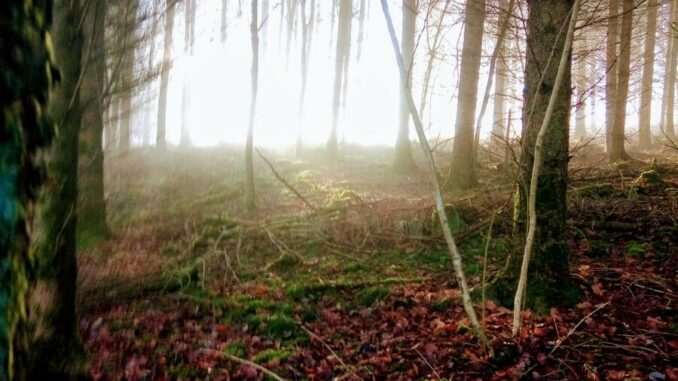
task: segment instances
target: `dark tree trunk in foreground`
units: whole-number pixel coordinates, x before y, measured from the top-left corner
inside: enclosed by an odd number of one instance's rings
[[[410,112],[405,93],[401,89],[400,96],[399,119],[398,133],[395,148],[395,155],[393,165],[393,169],[397,172],[409,172],[416,168],[413,158],[409,133]],[[412,74],[416,27],[417,7],[417,0],[402,0],[402,21],[401,44],[401,51],[407,73],[407,83],[402,84],[411,90],[412,82]]]
[[[656,36],[658,8],[659,6],[657,0],[648,0],[647,7],[647,34],[645,40],[645,45],[640,106],[639,127],[639,140],[638,145],[640,149],[646,149],[650,147],[651,143],[651,107],[653,95],[652,92],[654,71]]]
[[[625,131],[626,109],[629,89],[631,50],[632,20],[633,14],[633,0],[623,0],[623,7],[621,28],[620,51],[617,68],[617,91],[614,110],[614,121],[611,139],[611,145],[608,151],[608,156],[611,161],[627,160],[629,157],[625,150]]]
[[[84,36],[83,57],[84,73],[81,91],[82,115],[82,124],[80,134],[80,154],[79,158],[80,184],[80,193],[78,209],[78,232],[81,242],[85,242],[92,238],[107,237],[110,232],[106,219],[106,206],[104,198],[104,157],[102,144],[103,124],[103,97],[105,78],[105,48],[104,23],[106,12],[106,2],[102,0],[95,0],[88,9],[83,32]]]
[[[76,254],[76,232],[77,220],[79,135],[82,117],[80,108],[78,83],[81,72],[82,37],[79,22],[82,16],[79,1],[61,0],[55,2],[53,34],[55,57],[61,73],[61,78],[50,98],[49,111],[59,130],[49,157],[49,187],[44,193],[41,219],[42,235],[39,240],[36,252],[43,262],[40,267],[38,289],[43,302],[36,317],[46,329],[36,330],[33,345],[34,362],[28,378],[33,380],[74,380],[86,373],[86,356],[77,327],[76,302],[77,269]]]
[[[486,0],[476,0],[466,2],[466,12],[464,28],[464,38],[460,72],[460,76],[456,114],[455,130],[450,177],[447,184],[454,189],[468,189],[476,185],[477,181],[475,173],[473,154],[476,110],[479,74],[481,60]]]
[[[342,92],[346,92],[345,88],[344,75],[347,69],[349,49],[351,38],[352,0],[340,0],[339,19],[336,48],[333,98],[332,109],[332,123],[330,135],[327,144],[327,151],[330,158],[336,157],[338,148],[338,126],[340,106],[341,106]]]
[[[249,126],[247,134],[245,150],[245,162],[246,166],[245,171],[246,178],[245,191],[245,206],[249,211],[256,209],[255,196],[254,169],[253,166],[253,136],[255,121],[258,86],[259,45],[258,24],[258,11],[257,6],[258,0],[252,0],[251,7],[251,23],[250,27],[251,37],[252,61],[251,70],[251,98],[249,118]]]
[[[608,22],[606,36],[606,84],[605,88],[606,98],[606,119],[605,123],[606,149],[609,155],[612,148],[612,137],[614,129],[614,122],[617,91],[618,56],[619,22],[619,0],[609,0],[608,9]]]
[[[32,353],[27,341],[30,331],[26,329],[23,311],[28,310],[27,297],[29,286],[34,283],[33,258],[29,253],[31,229],[38,189],[43,182],[44,162],[36,153],[41,149],[48,147],[53,138],[54,127],[51,121],[45,118],[45,108],[50,80],[49,71],[53,71],[47,50],[46,33],[51,23],[52,1],[6,0],[0,2],[0,13],[4,19],[0,26],[0,36],[13,36],[7,39],[3,38],[3,47],[0,51],[0,77],[9,79],[0,83],[0,153],[0,191],[2,195],[0,219],[0,318],[0,380],[27,380],[27,360]]]
[[[169,80],[169,76],[172,64],[171,58],[172,56],[172,39],[174,20],[175,1],[171,0],[167,0],[167,9],[165,13],[164,42],[162,67],[158,105],[156,147],[164,149],[166,145],[166,125],[167,103],[167,96]]]
[[[536,201],[537,227],[527,286],[526,299],[527,306],[541,312],[549,311],[547,307],[570,304],[578,295],[570,280],[569,273],[569,256],[565,240],[568,149],[571,90],[570,67],[569,63],[548,127],[543,146],[543,162],[538,182],[538,192]],[[520,159],[521,182],[518,188],[515,212],[515,232],[520,244],[525,243],[526,233],[528,192],[533,164],[536,139],[546,112],[559,65],[553,62],[547,67],[546,63],[555,45],[555,57],[560,57],[565,47],[565,38],[558,36],[560,30],[566,30],[569,22],[568,15],[575,0],[531,0],[527,3],[529,8],[528,31],[528,43],[532,50],[527,56],[525,86],[526,90],[523,110],[522,153]],[[498,300],[507,305],[512,305],[520,269],[521,257],[513,254],[507,275],[496,284],[495,293]],[[538,88],[542,69],[546,68],[542,85]],[[537,97],[533,115],[530,121],[531,106]]]

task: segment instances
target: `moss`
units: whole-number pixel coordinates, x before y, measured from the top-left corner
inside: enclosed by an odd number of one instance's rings
[[[357,301],[360,305],[365,306],[371,306],[376,302],[387,298],[390,294],[390,289],[378,286],[367,288],[358,293],[357,297]]]
[[[297,270],[301,266],[301,261],[296,257],[286,253],[284,253],[275,261],[268,266],[268,270],[269,269],[278,273],[286,273]]]
[[[450,307],[454,305],[454,301],[452,299],[445,297],[444,297],[435,301],[432,306],[435,311],[440,312],[446,312]]]
[[[629,241],[626,249],[625,254],[632,257],[636,257],[643,258],[646,252],[650,245],[649,243],[643,243],[636,241]]]
[[[230,355],[238,357],[245,357],[246,355],[247,346],[245,343],[238,341],[235,341],[228,343],[226,347],[224,349],[224,353]]]
[[[344,267],[344,272],[351,273],[359,273],[370,272],[371,268],[365,264],[357,263],[354,262],[349,264]]]
[[[263,350],[255,355],[253,359],[254,362],[260,364],[265,364],[273,361],[277,359],[281,361],[285,361],[295,353],[291,350],[285,349],[277,349],[271,348]]]
[[[273,315],[266,323],[262,330],[263,334],[270,338],[279,340],[286,339],[299,335],[302,332],[295,321],[289,317],[284,315]]]

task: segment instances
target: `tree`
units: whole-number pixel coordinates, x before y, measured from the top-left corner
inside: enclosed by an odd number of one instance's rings
[[[301,10],[302,35],[301,52],[301,82],[299,103],[298,112],[297,114],[300,127],[297,136],[295,153],[297,158],[300,158],[302,153],[302,137],[301,126],[303,126],[303,115],[305,103],[308,74],[309,55],[311,46],[312,33],[313,25],[315,21],[315,6],[316,0],[310,0],[310,15],[307,19],[306,8],[307,0],[301,0],[300,6]]]
[[[131,120],[133,112],[132,105],[132,101],[135,94],[134,88],[136,79],[134,70],[136,59],[137,31],[138,24],[137,15],[139,0],[126,0],[121,4],[122,10],[118,9],[120,20],[120,26],[122,36],[118,37],[122,43],[122,69],[120,81],[121,93],[120,125],[119,148],[123,153],[130,149],[132,135],[131,134]]]
[[[167,8],[165,14],[164,39],[163,58],[161,72],[160,90],[159,94],[158,109],[157,127],[156,146],[161,149],[164,149],[166,145],[166,131],[167,97],[170,70],[172,65],[172,47],[173,37],[172,39],[174,20],[174,10],[176,3],[174,0],[166,0]]]
[[[519,161],[520,181],[516,195],[514,215],[515,226],[514,231],[519,242],[527,242],[528,217],[535,216],[533,246],[525,290],[525,304],[539,312],[547,311],[550,306],[571,304],[578,293],[569,276],[569,255],[565,238],[566,226],[566,204],[568,173],[570,103],[571,99],[571,52],[566,46],[566,39],[561,31],[568,22],[574,0],[529,0],[528,5],[527,41],[528,49],[525,77],[526,96],[522,114],[523,124],[521,153]],[[505,277],[496,283],[493,293],[504,304],[513,305],[517,281],[520,277],[521,257],[513,254]],[[559,67],[554,61],[547,65],[553,49],[555,57],[564,56],[564,65],[561,80],[557,83]],[[536,186],[532,182],[535,178],[533,172],[537,147],[541,157]],[[535,193],[534,213],[528,215],[528,200],[533,189]],[[543,125],[544,132],[538,147],[537,140]],[[529,255],[526,247],[524,258]]]
[[[577,69],[576,78],[576,102],[577,100],[575,119],[575,139],[581,140],[585,138],[587,133],[586,128],[586,102],[587,82],[588,84],[586,73],[586,61],[582,58],[576,64]]]
[[[83,47],[83,76],[80,97],[82,112],[82,124],[80,132],[79,178],[81,185],[79,192],[78,219],[78,235],[85,240],[92,238],[107,237],[110,233],[106,217],[106,206],[104,194],[104,156],[102,144],[103,124],[103,106],[105,75],[105,33],[104,22],[106,15],[106,2],[102,0],[95,0],[87,10],[83,32],[84,36]]]
[[[616,104],[618,71],[617,66],[618,60],[617,49],[619,34],[619,21],[618,17],[619,7],[619,0],[608,0],[608,21],[606,35],[606,83],[605,87],[606,117],[605,125],[606,135],[606,148],[608,155],[612,148],[612,139],[614,128],[614,121]]]
[[[0,380],[27,380],[27,360],[32,353],[26,339],[30,332],[26,326],[27,297],[30,287],[34,282],[34,256],[30,255],[31,231],[30,225],[34,215],[38,189],[44,181],[45,165],[42,155],[38,155],[39,151],[49,146],[54,136],[54,126],[45,111],[50,83],[55,73],[47,38],[47,32],[51,25],[52,1],[7,0],[0,2],[0,12],[3,16],[3,21],[0,25],[0,36],[12,36],[3,40],[4,47],[0,51],[0,75],[5,78],[0,85],[0,104],[2,108],[0,120],[0,191],[3,196],[0,202],[0,259],[0,329]]]
[[[493,114],[492,133],[494,142],[499,142],[504,138],[506,125],[504,108],[505,104],[505,95],[507,88],[507,84],[508,68],[506,54],[507,50],[506,48],[507,44],[506,43],[501,46],[499,53],[499,61],[495,76],[495,91],[493,101]],[[505,5],[509,2],[506,0],[502,0],[502,5]]]
[[[77,268],[76,253],[76,239],[78,187],[78,157],[79,135],[82,115],[79,99],[83,37],[81,28],[82,10],[79,0],[57,0],[54,9],[54,27],[53,31],[55,58],[61,72],[60,81],[50,96],[49,113],[59,128],[49,159],[48,187],[42,198],[43,205],[40,221],[42,234],[37,243],[36,252],[42,262],[39,268],[39,280],[47,296],[38,314],[40,319],[47,328],[39,331],[33,338],[32,347],[34,359],[27,379],[44,380],[58,379],[70,380],[86,374],[86,353],[79,334],[76,310]]]
[[[190,133],[189,129],[190,111],[190,89],[191,79],[189,70],[184,70],[184,74],[182,90],[182,95],[181,112],[182,110],[181,126],[180,145],[185,147],[190,145]],[[184,2],[185,6],[184,12],[185,18],[184,46],[184,54],[188,57],[192,57],[195,40],[195,27],[196,5],[195,0],[187,0]]]
[[[245,207],[250,211],[256,209],[255,196],[254,169],[253,166],[253,134],[255,121],[258,86],[259,45],[258,24],[258,11],[257,6],[258,0],[252,0],[251,7],[251,22],[250,26],[252,55],[251,76],[251,97],[249,119],[249,126],[246,139],[245,154],[245,172],[246,176],[245,199]]]
[[[227,38],[228,32],[228,0],[222,0],[221,13],[220,36],[221,43],[224,44]]]
[[[631,50],[632,20],[634,7],[633,0],[623,0],[623,13],[621,27],[620,50],[619,61],[617,67],[617,88],[614,107],[614,118],[613,129],[611,135],[610,147],[608,149],[608,156],[611,161],[627,160],[629,157],[624,148],[625,138],[625,131],[626,109],[629,89]]]
[[[339,0],[340,2],[335,61],[335,66],[332,111],[332,123],[330,135],[327,144],[327,148],[328,156],[332,158],[336,157],[338,146],[338,129],[339,113],[342,97],[342,92],[346,92],[345,81],[350,50],[351,34],[352,6],[352,0]]]
[[[474,186],[477,181],[475,173],[473,154],[474,150],[474,131],[479,75],[482,52],[482,46],[486,1],[482,0],[466,1],[465,11],[464,34],[458,93],[457,109],[451,167],[448,183],[453,189],[468,189]]]
[[[664,127],[663,127],[668,138],[674,141],[675,137],[674,117],[675,109],[675,91],[677,75],[678,51],[678,7],[673,1],[671,8],[671,19],[669,33],[671,41],[670,57],[668,63],[668,79],[667,88],[668,88],[666,104],[665,117],[666,123]]]
[[[418,5],[416,0],[402,0],[402,7],[401,53],[403,57],[406,70],[405,83],[401,84],[401,89],[407,87],[411,89],[412,85],[412,74],[413,70],[416,26],[417,10]],[[398,133],[395,148],[395,153],[393,167],[396,172],[409,172],[416,168],[412,153],[409,130],[410,113],[406,98],[405,91],[401,90],[400,95],[399,118]]]
[[[658,4],[657,0],[648,0],[646,13],[647,15],[647,33],[645,39],[645,48],[644,52],[641,96],[639,120],[639,148],[644,149],[650,148],[651,140],[651,108],[652,100],[655,53],[657,23],[658,9]]]

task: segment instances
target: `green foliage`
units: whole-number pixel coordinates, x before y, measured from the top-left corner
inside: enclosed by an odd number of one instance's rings
[[[390,290],[387,288],[378,286],[367,288],[359,292],[357,296],[357,301],[360,305],[365,306],[371,306],[376,302],[387,298],[390,294]]]
[[[254,357],[253,362],[260,364],[265,364],[277,359],[284,361],[294,354],[294,352],[289,350],[283,349],[277,349],[269,348],[271,349],[266,349],[260,352]]]
[[[646,252],[650,245],[649,243],[643,243],[636,241],[629,241],[626,250],[626,255],[633,257],[638,257],[642,258]]]
[[[224,349],[224,353],[230,355],[237,357],[241,357],[241,358],[246,356],[247,344],[244,343],[239,341],[233,341],[229,343],[228,343],[226,347]]]

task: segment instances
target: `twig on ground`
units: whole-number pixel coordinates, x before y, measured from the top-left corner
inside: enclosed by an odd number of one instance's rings
[[[260,152],[258,148],[254,149],[260,157],[268,166],[276,178],[281,182],[291,191],[303,202],[311,209],[315,212],[317,212],[318,208],[312,204],[288,182],[278,173],[270,161]]]

